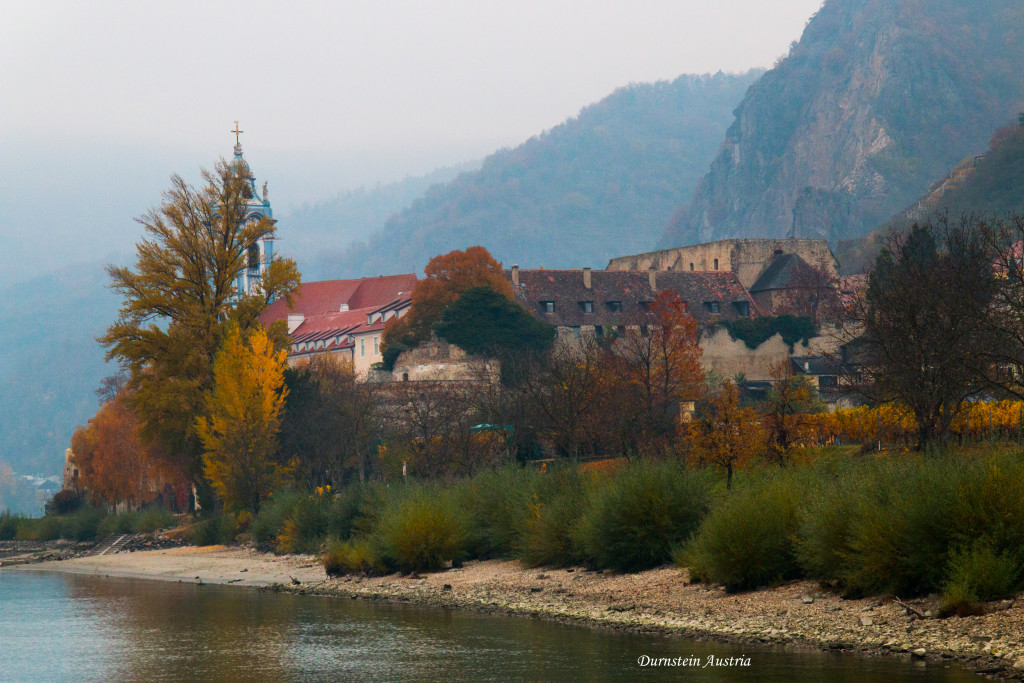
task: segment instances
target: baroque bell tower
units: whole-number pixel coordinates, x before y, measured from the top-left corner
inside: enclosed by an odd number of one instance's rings
[[[233,164],[246,181],[246,202],[245,222],[255,222],[264,217],[274,223],[266,182],[262,187],[262,193],[257,192],[255,178],[243,156],[240,135],[245,132],[239,129],[238,121],[234,121],[236,127],[231,132],[236,136]],[[248,293],[255,293],[261,280],[274,256],[274,242],[276,238],[276,232],[270,232],[248,247],[247,266],[239,275],[236,282],[236,297]]]

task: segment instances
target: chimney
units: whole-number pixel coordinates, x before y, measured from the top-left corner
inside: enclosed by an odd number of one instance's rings
[[[287,331],[289,335],[304,322],[304,314],[300,313],[296,314],[289,314],[287,318]]]
[[[648,270],[648,274],[649,284],[652,290],[657,290],[656,277],[656,266],[652,265]]]
[[[511,269],[511,279],[513,287],[519,287],[519,268],[518,264],[514,264]]]
[[[585,289],[591,289],[592,285],[591,274],[591,267],[583,267],[583,281]]]

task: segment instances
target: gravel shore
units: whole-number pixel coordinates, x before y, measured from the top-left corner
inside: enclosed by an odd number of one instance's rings
[[[606,627],[673,634],[692,638],[774,643],[799,643],[825,649],[908,657],[953,658],[980,673],[1024,681],[1024,600],[992,605],[990,614],[942,619],[928,618],[935,605],[929,600],[908,601],[909,611],[892,599],[847,600],[824,592],[813,582],[791,582],[780,587],[733,595],[713,586],[688,583],[685,572],[670,566],[637,574],[620,575],[575,569],[525,569],[518,562],[500,561],[469,562],[462,567],[428,575],[327,578],[315,556],[276,556],[245,548],[214,546],[202,548],[187,547],[75,558],[11,568],[73,572],[87,574],[240,585],[309,594],[392,601],[527,616]]]

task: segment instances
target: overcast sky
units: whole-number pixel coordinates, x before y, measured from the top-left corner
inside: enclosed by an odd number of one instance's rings
[[[548,129],[622,85],[700,73],[770,67],[798,37],[821,0],[606,0],[570,1],[301,2],[48,2],[44,0],[2,0],[0,10],[0,200],[8,204],[7,219],[0,205],[0,231],[22,230],[34,220],[32,234],[47,233],[63,215],[52,205],[49,219],[24,199],[51,186],[61,188],[58,199],[101,221],[128,211],[127,219],[155,203],[171,172],[195,178],[198,168],[231,153],[233,120],[239,119],[247,157],[260,179],[269,178],[275,207],[286,208],[349,188],[421,173],[484,155]],[[108,201],[106,212],[82,204]]]

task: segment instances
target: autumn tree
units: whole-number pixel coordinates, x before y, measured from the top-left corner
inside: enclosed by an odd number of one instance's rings
[[[792,360],[786,358],[773,365],[770,371],[772,385],[762,406],[762,416],[767,435],[767,454],[770,460],[781,465],[786,464],[794,446],[800,440],[811,436],[812,425],[808,417],[812,413],[822,412],[824,407],[808,375],[792,373]]]
[[[71,445],[80,473],[80,485],[95,499],[114,507],[123,502],[133,507],[145,502],[160,482],[176,480],[176,472],[167,469],[154,446],[146,444],[141,437],[139,422],[131,407],[130,396],[123,389],[102,406],[87,426],[78,428],[72,437]]]
[[[755,409],[741,406],[739,389],[733,381],[727,380],[710,396],[704,409],[704,414],[693,426],[693,439],[699,460],[703,463],[718,465],[727,471],[727,489],[730,489],[734,471],[760,452],[764,445],[764,435]]]
[[[352,477],[365,482],[371,476],[373,459],[382,428],[383,418],[375,385],[358,379],[351,365],[330,355],[317,355],[297,368],[286,370],[286,382],[289,392],[283,415],[280,439],[280,452],[285,460],[298,460],[299,474],[310,489],[329,484],[339,487]]]
[[[860,336],[854,341],[864,383],[861,390],[878,402],[898,402],[912,410],[918,427],[917,449],[948,438],[950,424],[968,398],[983,389],[982,371],[989,362],[990,351],[1001,343],[985,325],[979,324],[979,311],[992,311],[998,281],[991,254],[979,233],[950,224],[943,219],[937,224],[916,225],[907,233],[891,232],[871,274],[865,296],[853,304],[852,313]]]
[[[704,374],[701,364],[702,352],[698,342],[697,321],[687,312],[685,304],[676,293],[671,291],[661,293],[650,306],[650,311],[621,333],[615,342],[614,348],[624,370],[619,395],[630,392],[638,399],[639,411],[629,416],[640,431],[639,437],[647,441],[663,442],[674,437],[679,416],[680,404],[684,401],[695,401],[703,391]]]
[[[271,219],[253,220],[248,216],[251,178],[243,160],[219,162],[212,172],[203,171],[204,187],[196,189],[175,175],[160,207],[137,219],[144,231],[133,267],[108,266],[111,287],[124,297],[119,318],[99,340],[108,348],[107,359],[115,359],[130,371],[131,407],[141,420],[144,440],[159,444],[165,456],[200,484],[202,446],[195,429],[196,416],[206,414],[206,397],[213,385],[213,364],[230,322],[244,332],[260,324],[257,317],[271,300],[289,296],[299,284],[299,275],[292,260],[276,258],[269,264],[255,292],[235,292],[236,277],[247,267],[250,247],[275,230]],[[275,336],[283,339],[283,330],[276,329]]]
[[[276,460],[281,414],[287,392],[284,382],[284,372],[287,362],[287,351],[275,351],[266,331],[261,327],[254,328],[246,343],[238,327],[230,327],[223,347],[217,355],[213,368],[214,386],[206,400],[205,413],[209,416],[196,419],[196,431],[203,444],[203,472],[227,508],[246,509],[256,513],[265,497],[282,484],[289,468]]]
[[[424,270],[425,277],[417,281],[411,296],[412,304],[408,315],[390,320],[384,332],[382,354],[385,367],[392,368],[394,361],[401,352],[429,339],[432,328],[440,320],[447,309],[468,289],[482,286],[487,287],[508,299],[513,300],[511,284],[504,276],[501,263],[495,260],[486,249],[480,246],[472,246],[463,251],[457,250],[431,258]]]

